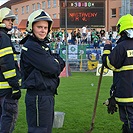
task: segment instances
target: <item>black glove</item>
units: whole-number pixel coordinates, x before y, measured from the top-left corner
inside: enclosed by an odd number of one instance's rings
[[[114,96],[110,96],[112,97],[108,98],[108,101],[107,110],[109,114],[115,114],[113,113],[117,112],[116,101]]]
[[[21,95],[21,90],[19,89],[13,89],[12,92],[12,96],[11,97],[15,100],[16,98],[16,100],[20,99]]]

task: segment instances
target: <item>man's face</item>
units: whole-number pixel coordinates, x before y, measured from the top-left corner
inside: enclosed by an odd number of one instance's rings
[[[5,19],[2,21],[6,26],[7,29],[11,29],[13,25],[14,19],[10,18],[6,18],[8,19]]]
[[[36,22],[33,24],[33,32],[38,39],[42,40],[47,36],[48,30],[48,22],[46,21],[42,21],[44,20]]]

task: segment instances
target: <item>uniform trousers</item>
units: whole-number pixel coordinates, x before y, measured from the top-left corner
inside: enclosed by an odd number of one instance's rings
[[[124,123],[124,125],[128,126],[131,131],[133,132],[133,106],[131,105],[125,105],[121,106],[123,105],[118,105],[119,107],[120,120]]]
[[[18,100],[15,100],[11,98],[11,94],[7,94],[9,95],[6,95],[2,97],[0,97],[0,117],[1,115],[0,120],[0,133],[12,133],[14,129],[15,124],[18,116]]]
[[[28,133],[52,133],[52,129],[54,116],[54,96],[50,95],[51,96],[44,95],[40,93],[41,94],[34,94],[32,93],[31,95],[30,90],[27,94],[26,92],[25,102],[26,106],[26,116],[28,127]]]

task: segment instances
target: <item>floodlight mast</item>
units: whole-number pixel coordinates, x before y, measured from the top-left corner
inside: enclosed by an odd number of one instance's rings
[[[70,76],[68,74],[68,49],[67,36],[67,0],[65,0],[65,39],[66,37],[65,41],[66,45],[65,43],[66,47],[66,77]]]

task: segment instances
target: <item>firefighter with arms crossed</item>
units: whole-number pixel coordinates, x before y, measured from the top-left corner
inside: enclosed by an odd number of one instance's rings
[[[104,66],[112,70],[113,70],[113,84],[111,88],[111,96],[113,96],[117,104],[118,104],[120,119],[123,123],[122,128],[122,133],[133,133],[133,16],[129,14],[122,16],[117,23],[118,33],[121,36],[117,43],[116,47],[112,50],[112,46],[110,41],[108,40],[106,41],[106,45],[105,45],[102,58]],[[109,108],[108,112],[112,114],[116,111],[116,107],[112,108]]]
[[[60,56],[56,54],[52,54],[50,49],[47,43],[48,43],[47,36],[51,29],[52,25],[53,22],[51,18],[45,11],[40,9],[41,10],[37,10],[30,14],[28,18],[26,30],[28,31],[30,35],[25,38],[28,38],[21,42],[25,43],[24,44],[22,48],[21,59],[20,63],[22,74],[22,86],[26,89],[27,89],[25,100],[26,108],[26,115],[28,126],[28,133],[50,133],[52,132],[52,128],[54,116],[54,95],[57,94],[57,88],[59,84],[59,76],[61,72],[65,66],[65,62],[63,60]]]
[[[16,57],[16,54],[18,54],[15,50],[11,42],[11,38],[10,37],[7,33],[11,30],[13,23],[14,19],[15,21],[15,16],[10,9],[5,7],[0,9],[0,116],[1,114],[0,123],[0,133],[12,133],[12,132],[14,129],[14,125],[16,121],[17,117],[18,109],[18,100],[21,96],[21,92],[19,88],[19,82],[20,74],[18,65]]]

